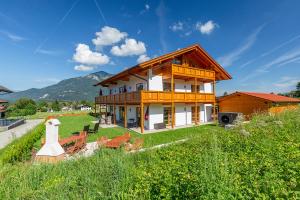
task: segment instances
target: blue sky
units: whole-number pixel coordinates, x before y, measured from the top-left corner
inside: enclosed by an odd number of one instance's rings
[[[64,79],[83,75],[102,70],[111,73],[116,73],[141,61],[193,44],[198,43],[233,76],[233,80],[220,82],[217,87],[219,95],[226,91],[230,92],[238,90],[247,91],[282,92],[291,90],[300,79],[300,1],[295,0],[283,1],[187,1],[152,1],[132,0],[128,1],[84,0],[29,0],[25,1],[13,0],[8,1],[2,0],[0,4],[0,84],[15,90],[22,90],[34,87],[38,88],[53,84]]]

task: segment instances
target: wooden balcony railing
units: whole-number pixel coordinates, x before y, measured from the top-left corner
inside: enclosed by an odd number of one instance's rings
[[[202,93],[180,92],[174,92],[174,96],[172,99],[172,92],[156,91],[141,91],[137,92],[131,92],[105,96],[98,96],[95,100],[97,104],[126,104],[124,103],[131,104],[138,104],[142,102],[145,103],[170,103],[173,101],[176,103],[189,103],[196,102],[211,103],[215,102],[215,94],[211,93]]]
[[[215,72],[211,70],[208,70],[191,67],[185,67],[181,65],[176,64],[172,64],[172,70],[174,75],[176,75],[192,77],[204,79],[215,80]]]

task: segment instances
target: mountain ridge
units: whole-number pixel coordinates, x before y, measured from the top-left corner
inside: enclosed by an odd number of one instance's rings
[[[99,91],[99,87],[92,86],[95,84],[113,75],[103,71],[99,71],[83,76],[75,77],[67,79],[62,80],[55,84],[51,85],[41,88],[31,88],[23,91],[19,91],[14,93],[9,94],[1,95],[1,98],[11,101],[15,101],[21,98],[30,98],[34,100],[43,100],[52,101],[56,100],[63,101],[78,101],[82,100],[93,101],[96,95],[97,96]]]

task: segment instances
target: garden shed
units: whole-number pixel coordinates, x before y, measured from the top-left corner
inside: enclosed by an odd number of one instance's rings
[[[293,98],[279,95],[266,93],[246,92],[236,92],[229,95],[218,98],[219,112],[238,112],[243,113],[247,117],[251,117],[251,115],[257,112],[266,112],[277,113],[287,109],[292,109],[298,107],[300,102],[300,99]]]

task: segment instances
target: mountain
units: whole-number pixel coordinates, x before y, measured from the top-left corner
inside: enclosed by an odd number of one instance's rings
[[[94,101],[95,96],[97,96],[99,92],[99,87],[94,87],[93,85],[111,76],[111,74],[103,71],[99,71],[85,76],[67,79],[63,80],[56,84],[39,89],[33,88],[23,91],[13,93],[4,95],[1,95],[1,98],[6,99],[10,101],[14,101],[18,99],[23,97],[30,98],[36,100],[54,100],[73,101],[86,100],[90,101]]]

